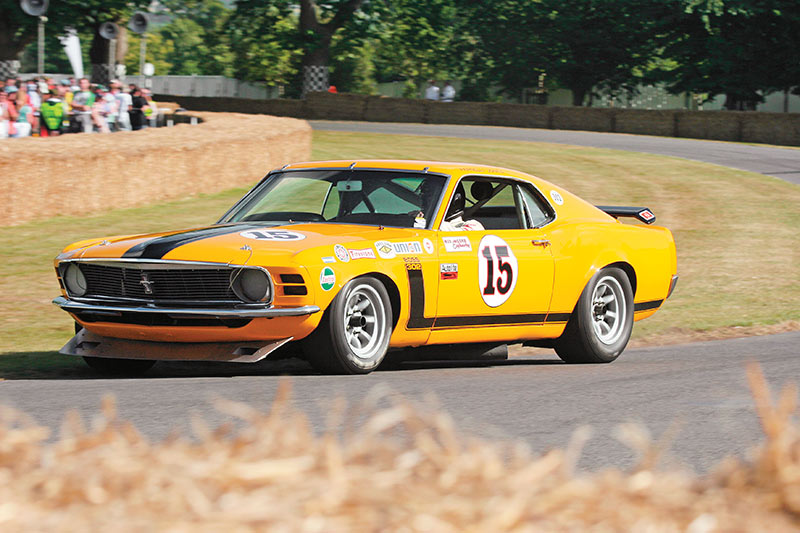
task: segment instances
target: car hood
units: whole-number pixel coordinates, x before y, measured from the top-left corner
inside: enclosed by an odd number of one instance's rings
[[[173,232],[117,237],[85,243],[61,255],[58,259],[77,258],[119,258],[135,260],[164,260],[213,262],[238,264],[247,261],[252,250],[253,258],[281,256],[287,258],[303,252],[316,250],[324,255],[333,255],[335,244],[352,245],[365,241],[370,243],[378,240],[412,238],[420,234],[421,230],[398,228],[380,228],[372,226],[309,223],[303,224],[266,225],[262,223],[216,225]]]

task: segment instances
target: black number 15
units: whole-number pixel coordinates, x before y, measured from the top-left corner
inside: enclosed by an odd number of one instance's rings
[[[494,263],[496,255],[498,266],[498,271],[505,274],[505,283],[500,283],[498,278],[496,290],[502,295],[506,294],[512,286],[513,277],[514,273],[511,264],[502,259],[509,257],[508,246],[486,246],[480,252],[487,261],[487,273],[486,284],[483,289],[483,295],[491,295],[495,294],[495,284]]]

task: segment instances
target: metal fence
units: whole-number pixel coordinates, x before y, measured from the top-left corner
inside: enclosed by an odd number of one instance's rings
[[[122,79],[127,83],[133,83],[150,88],[154,94],[166,94],[180,96],[209,97],[226,97],[256,99],[267,99],[280,97],[278,88],[262,83],[247,82],[219,76],[186,75],[188,76],[171,75],[146,77],[140,76],[126,76]]]

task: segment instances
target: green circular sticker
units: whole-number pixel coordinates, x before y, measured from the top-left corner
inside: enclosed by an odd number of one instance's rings
[[[321,288],[325,291],[329,291],[334,287],[336,279],[334,271],[329,267],[324,267],[321,272],[320,277],[320,282]]]

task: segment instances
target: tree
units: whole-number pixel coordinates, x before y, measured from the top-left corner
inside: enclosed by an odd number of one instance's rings
[[[60,34],[68,27],[72,27],[82,32],[91,32],[93,39],[89,54],[91,63],[97,65],[107,63],[109,41],[99,36],[97,31],[102,22],[127,22],[128,17],[137,9],[150,4],[145,0],[64,0],[51,3],[47,13],[48,21],[45,31]],[[21,10],[18,0],[0,0],[0,61],[8,61],[17,59],[26,46],[36,38],[38,20],[34,17],[28,16]],[[125,41],[124,27],[121,27],[120,41]]]
[[[604,90],[612,94],[627,90],[632,91],[641,78],[641,70],[655,53],[657,48],[656,22],[663,13],[663,2],[659,0],[501,0],[489,1],[465,0],[479,44],[491,61],[488,67],[492,78],[499,82],[507,94],[520,95],[523,88],[537,86],[542,73],[573,92],[573,105],[582,105],[593,91]]]
[[[663,69],[658,78],[668,83],[669,91],[702,93],[709,99],[721,94],[726,95],[725,108],[732,110],[753,110],[766,93],[778,90],[787,90],[800,84],[800,62],[797,58],[797,51],[800,47],[800,4],[795,0],[673,0],[673,15],[664,21],[664,30],[667,37],[663,55],[673,61],[673,68]]]

